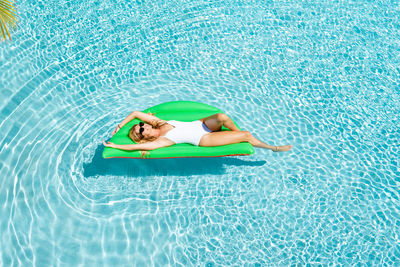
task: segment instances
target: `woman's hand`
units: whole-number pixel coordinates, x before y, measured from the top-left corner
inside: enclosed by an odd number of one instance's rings
[[[139,151],[139,152],[141,156],[141,158],[146,158],[150,156],[150,151]]]
[[[113,131],[111,135],[112,136],[118,132],[121,128],[119,124],[118,124],[114,130]]]
[[[103,139],[103,145],[107,147],[116,148],[116,145],[115,144],[108,141],[109,142],[105,142]]]

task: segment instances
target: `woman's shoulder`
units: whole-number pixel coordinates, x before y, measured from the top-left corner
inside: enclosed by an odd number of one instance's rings
[[[166,122],[166,123],[171,125],[174,126],[177,124],[179,124],[179,121],[173,120],[169,120],[167,121]]]

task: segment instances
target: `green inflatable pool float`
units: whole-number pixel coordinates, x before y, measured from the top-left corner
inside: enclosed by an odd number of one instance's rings
[[[255,153],[252,145],[247,142],[240,143],[213,147],[205,147],[195,146],[191,144],[178,144],[149,151],[149,155],[144,158],[172,158],[195,157],[214,157],[248,155]],[[173,101],[154,106],[143,111],[145,113],[151,113],[161,119],[166,120],[191,121],[197,120],[217,113],[224,113],[219,109],[202,103],[187,101]],[[129,131],[133,125],[139,123],[140,119],[134,119],[125,125],[111,138],[110,142],[117,144],[135,144],[128,136]],[[139,151],[128,151],[107,147],[105,147],[102,154],[103,158],[142,158]],[[224,127],[223,126],[222,130],[230,130]],[[241,128],[235,123],[239,129]]]

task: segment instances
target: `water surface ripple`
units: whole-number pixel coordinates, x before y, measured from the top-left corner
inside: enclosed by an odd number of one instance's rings
[[[394,1],[318,1],[311,4],[300,1],[123,1],[25,1],[18,2],[20,21],[12,42],[0,44],[0,253],[0,266],[104,265],[109,266],[210,266],[367,265],[399,265],[400,251],[399,129],[400,117],[400,34],[399,5]],[[151,160],[103,159],[101,142],[129,112],[172,100],[193,100],[219,107],[247,130],[271,144],[294,144],[293,152],[277,154],[259,149],[251,157]]]

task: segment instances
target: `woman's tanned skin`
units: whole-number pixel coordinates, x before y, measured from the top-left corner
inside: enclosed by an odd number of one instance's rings
[[[139,150],[146,151],[169,146],[175,144],[174,142],[162,136],[175,127],[173,126],[155,116],[137,111],[133,111],[119,124],[117,126],[112,133],[112,136],[127,123],[136,118],[137,118],[145,122],[142,133],[140,133],[140,127],[138,124],[132,127],[132,135],[138,140],[132,140],[138,143],[135,144],[121,145],[103,141],[104,146],[125,150]],[[274,152],[282,152],[289,151],[292,147],[292,145],[277,146],[270,145],[259,140],[253,136],[250,132],[239,130],[230,118],[226,114],[218,113],[205,118],[200,119],[212,132],[205,134],[201,139],[199,145],[204,147],[219,146],[243,142],[248,142],[256,147],[272,150]],[[222,126],[227,128],[231,131],[221,131]]]

